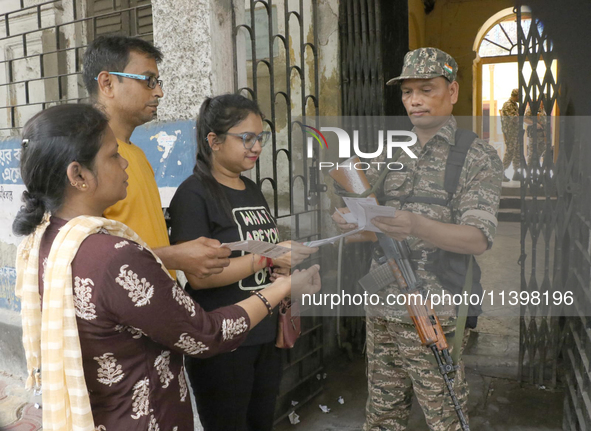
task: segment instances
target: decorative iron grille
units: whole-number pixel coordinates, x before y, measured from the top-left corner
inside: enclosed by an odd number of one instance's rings
[[[347,118],[346,127],[351,137],[355,129],[359,134],[360,149],[365,152],[374,152],[378,143],[378,132],[386,128],[386,116],[402,116],[408,121],[397,86],[386,86],[387,80],[399,75],[402,68],[404,56],[408,50],[408,2],[403,0],[341,0],[339,4],[339,30],[341,65],[342,116]],[[363,293],[357,281],[368,272],[370,266],[371,243],[361,243],[347,244],[342,253],[342,267],[347,268],[348,278],[342,280],[342,289],[348,292]],[[343,330],[338,342],[348,343],[361,352],[365,344],[365,318],[355,317],[345,317],[337,324]],[[405,124],[399,127],[411,129]]]
[[[391,78],[400,74],[404,56],[408,50],[408,24],[399,19],[408,15],[408,3],[400,0],[344,0],[340,2],[339,22],[341,62],[342,104],[342,115],[346,117],[360,117],[358,121],[351,121],[351,127],[359,131],[362,150],[368,152],[372,144],[376,144],[378,130],[384,130],[383,116],[407,115],[400,100],[400,95],[396,86],[386,86],[386,82]]]
[[[88,99],[81,77],[82,57],[87,44],[99,35],[110,34],[122,34],[141,37],[152,42],[152,17],[150,0],[51,0],[27,6],[25,0],[20,0],[20,8],[0,14],[0,137],[18,134],[25,122],[37,112],[50,106],[62,103],[76,103]]]
[[[317,0],[282,1],[262,0],[236,0],[233,9],[234,74],[235,86],[238,92],[257,101],[265,116],[265,122],[272,134],[271,148],[262,153],[255,170],[255,178],[269,202],[283,237],[296,240],[320,237],[321,216],[318,195],[321,190],[317,174],[316,157],[309,163],[300,144],[302,132],[300,118],[319,116],[319,100]],[[291,401],[298,400],[300,406],[322,391],[323,357],[323,324],[320,316],[302,318],[302,334],[294,348],[285,352],[283,378],[278,399],[276,419],[280,421],[292,410]]]
[[[528,138],[520,133],[521,167],[525,174],[521,184],[522,217],[521,254],[520,262],[521,266],[521,291],[548,291],[551,287],[552,282],[551,273],[550,248],[555,236],[552,208],[555,194],[555,178],[550,175],[556,170],[551,157],[544,157],[543,164],[549,172],[540,172],[540,158],[537,152],[538,133],[534,133],[529,140],[529,145],[533,145],[534,155],[529,166],[522,152]],[[556,383],[559,324],[555,318],[551,317],[549,310],[542,310],[537,307],[523,306],[520,320],[520,377],[532,384],[542,384],[546,382],[553,387]],[[556,79],[553,75],[539,77],[537,64],[551,62],[554,57],[551,44],[540,22],[532,17],[532,23],[527,30],[522,26],[521,9],[517,8],[518,38],[518,52],[521,130],[523,127],[523,116],[528,104],[532,112],[537,112],[544,97],[548,99],[544,105],[548,107],[554,106],[557,87]],[[541,261],[538,254],[539,247],[546,252]],[[543,89],[551,88],[552,97],[548,97]],[[551,146],[549,142],[546,151]]]
[[[560,75],[556,76],[554,64],[558,59],[542,22],[532,15],[532,23],[528,30],[521,26],[521,7],[516,8],[518,28],[519,87],[521,104],[520,111],[522,121],[528,103],[534,116],[542,102],[547,115],[539,120],[548,134],[531,133],[530,138],[520,137],[521,167],[526,171],[521,183],[522,210],[521,215],[521,290],[529,292],[573,292],[579,315],[563,317],[559,306],[522,306],[520,324],[520,359],[519,374],[522,381],[527,383],[555,387],[561,378],[566,386],[564,408],[563,428],[569,430],[591,429],[591,402],[589,395],[591,384],[591,337],[589,316],[585,316],[591,302],[590,274],[591,266],[590,250],[591,212],[588,190],[591,186],[591,174],[589,170],[591,155],[588,143],[590,128],[588,123],[569,116],[569,88]],[[526,160],[523,151],[526,138],[534,150],[531,160]],[[553,110],[562,116],[552,118],[550,114]],[[543,145],[538,145],[538,139],[544,139]]]

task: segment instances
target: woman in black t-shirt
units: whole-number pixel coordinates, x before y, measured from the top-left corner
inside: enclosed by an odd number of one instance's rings
[[[189,241],[202,236],[216,239],[223,243],[251,239],[279,244],[279,233],[266,201],[258,186],[240,173],[254,167],[271,133],[263,131],[262,113],[256,103],[240,95],[228,94],[206,99],[201,107],[197,123],[197,161],[193,175],[183,182],[177,190],[169,208],[171,219],[171,244]],[[275,403],[281,376],[281,355],[275,344],[277,325],[277,313],[273,313],[252,330],[245,341],[237,350],[208,359],[186,358],[186,364],[201,421],[206,431],[249,430],[263,431],[272,429]],[[193,298],[207,311],[240,301],[269,284],[280,273],[287,273],[292,263],[296,264],[316,249],[305,248],[296,257],[294,251],[273,261],[260,256],[243,252],[233,252],[229,265],[222,273],[203,279],[187,274],[188,281],[187,288]],[[280,244],[290,247],[291,243],[287,241]]]

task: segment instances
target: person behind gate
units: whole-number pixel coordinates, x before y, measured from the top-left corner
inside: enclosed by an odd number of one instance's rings
[[[257,104],[241,95],[228,94],[206,99],[201,106],[197,123],[197,160],[194,173],[179,186],[173,198],[169,209],[171,217],[171,243],[178,244],[200,237],[212,238],[224,243],[242,240],[257,240],[279,244],[279,231],[265,198],[257,185],[241,173],[253,168],[270,136],[270,132],[263,130],[263,116]],[[271,431],[273,424],[275,404],[281,376],[281,354],[275,343],[277,332],[277,313],[273,313],[251,332],[243,345],[234,351],[209,359],[186,358],[187,370],[194,393],[201,422],[206,431]],[[291,247],[291,252],[274,260],[243,252],[234,252],[230,259],[230,264],[222,273],[203,279],[189,275],[186,288],[192,297],[206,310],[212,310],[246,298],[269,284],[278,272],[287,271],[317,249],[286,241],[280,245]]]
[[[519,140],[519,125],[518,89],[512,89],[510,98],[503,104],[501,111],[501,122],[505,145],[505,153],[503,159],[503,168],[505,172],[513,163],[513,180],[520,180],[520,161],[521,163]],[[509,180],[504,171],[504,182]]]
[[[428,257],[437,249],[468,255],[480,255],[492,246],[496,230],[503,167],[495,149],[483,140],[476,138],[468,148],[455,193],[448,194],[444,182],[447,157],[458,141],[457,122],[452,114],[453,106],[458,101],[457,63],[450,55],[436,48],[420,48],[406,54],[401,75],[388,81],[389,85],[399,83],[404,105],[412,123],[420,145],[412,148],[418,158],[411,158],[403,152],[398,161],[406,167],[404,172],[393,171],[387,175],[377,194],[380,201],[398,209],[394,217],[377,217],[372,222],[385,233],[398,241],[406,240],[411,248],[418,277],[422,280],[426,291],[442,294],[443,285],[429,266]],[[460,430],[460,424],[443,380],[430,350],[423,347],[404,306],[366,305],[368,378],[368,395],[364,430],[406,430],[414,392],[430,429],[436,431]],[[467,339],[468,330],[463,334],[455,334],[456,314],[454,305],[434,307],[451,347],[456,336],[464,337],[463,347]],[[454,389],[465,414],[468,392],[462,361],[454,379]],[[343,231],[355,228],[335,211],[333,218]],[[375,183],[381,173],[372,167],[367,173],[370,184]],[[398,292],[396,285],[390,285],[378,293],[385,299],[387,295]]]

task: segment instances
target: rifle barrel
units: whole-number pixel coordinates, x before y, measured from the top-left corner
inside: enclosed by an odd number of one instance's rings
[[[435,344],[430,347],[433,352],[439,367],[441,373],[445,383],[448,389],[449,394],[451,398],[457,415],[460,422],[461,429],[464,431],[469,431],[470,429],[465,416],[461,407],[458,399],[453,388],[453,379],[450,379],[448,373],[450,372],[448,367],[443,362],[440,355],[440,352]]]

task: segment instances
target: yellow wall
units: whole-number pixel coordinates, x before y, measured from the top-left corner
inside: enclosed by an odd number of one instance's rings
[[[473,76],[472,67],[476,54],[472,48],[478,31],[487,19],[499,11],[508,7],[513,7],[513,0],[436,0],[434,9],[425,18],[425,46],[431,46],[439,48],[453,56],[458,63],[459,71],[457,80],[460,85],[460,94],[458,102],[454,109],[454,115],[472,116],[472,94]],[[420,3],[419,1],[409,0],[409,16],[413,3]]]
[[[425,18],[424,5],[422,0],[409,0],[408,4],[409,16],[409,49],[412,50],[425,46]]]

